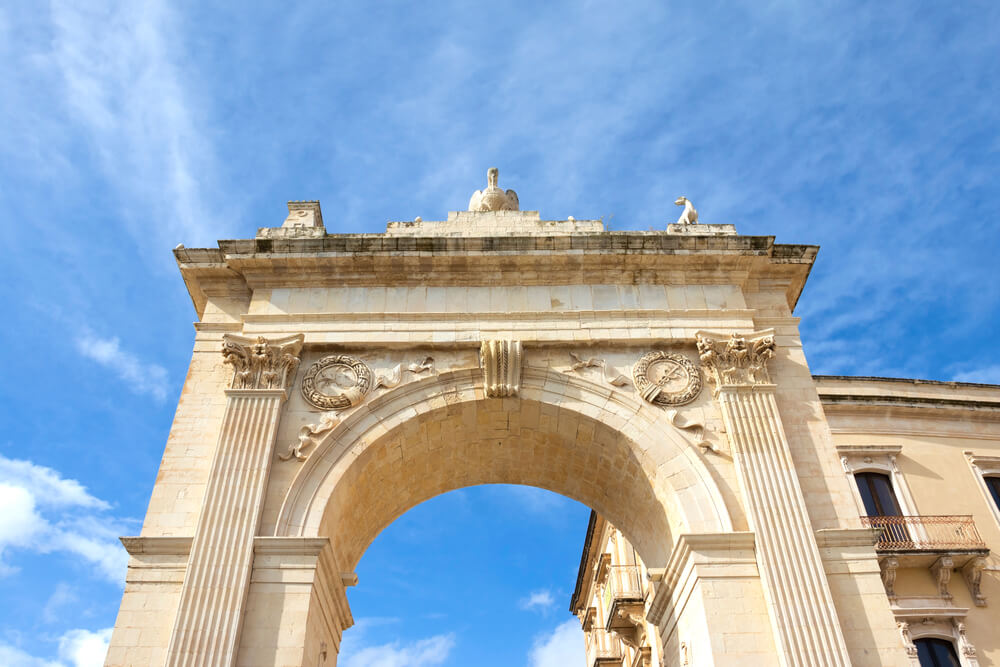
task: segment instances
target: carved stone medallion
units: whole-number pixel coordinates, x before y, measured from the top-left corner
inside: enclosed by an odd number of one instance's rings
[[[636,387],[643,399],[655,404],[669,406],[683,405],[695,400],[702,388],[702,379],[699,370],[692,362],[682,355],[657,351],[644,354],[633,368],[633,379]]]
[[[346,355],[330,355],[319,360],[310,367],[302,381],[302,394],[306,401],[313,406],[322,410],[341,410],[359,404],[373,388],[374,377],[371,370],[362,360]]]

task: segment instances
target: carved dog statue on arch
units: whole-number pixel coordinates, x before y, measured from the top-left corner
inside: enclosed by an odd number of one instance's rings
[[[678,219],[676,224],[698,224],[698,214],[692,203],[685,196],[681,196],[676,199],[674,203],[679,206],[684,206],[684,209]]]

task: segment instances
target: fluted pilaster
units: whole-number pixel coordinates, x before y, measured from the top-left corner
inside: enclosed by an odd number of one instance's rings
[[[185,577],[166,664],[178,667],[232,665],[235,660],[253,558],[253,541],[258,529],[281,408],[296,367],[303,339],[302,335],[271,341],[262,338],[250,339],[227,335],[222,349],[226,362],[234,366],[233,388],[227,390],[227,405]]]
[[[701,359],[712,380],[731,442],[750,527],[756,534],[757,561],[782,664],[789,666],[817,666],[850,665],[847,649],[776,402],[775,385],[771,383],[766,363],[774,356],[775,344],[772,331],[745,336],[698,333],[698,346]]]

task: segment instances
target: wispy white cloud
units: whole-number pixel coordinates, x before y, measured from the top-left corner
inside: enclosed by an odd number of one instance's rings
[[[90,494],[85,487],[76,480],[63,478],[56,470],[38,465],[26,460],[9,459],[0,455],[0,480],[17,481],[18,485],[29,491],[32,497],[42,504],[56,507],[73,506],[97,509],[109,509],[108,503]]]
[[[540,590],[531,593],[526,597],[521,599],[518,604],[521,609],[548,612],[555,604],[555,599],[549,590]]]
[[[513,501],[524,511],[539,515],[549,514],[557,511],[573,501],[557,493],[540,488],[524,485],[492,485],[490,489],[504,500]]]
[[[76,349],[85,357],[95,361],[115,373],[134,393],[151,395],[158,401],[163,401],[167,394],[167,371],[160,364],[143,362],[134,354],[121,348],[118,337],[102,338],[88,331],[76,338]]]
[[[992,365],[956,373],[953,378],[955,381],[964,382],[995,384],[1000,384],[1000,363]]]
[[[35,657],[17,647],[2,643],[0,643],[0,663],[6,667],[65,667],[61,663],[47,660]]]
[[[195,102],[203,98],[191,76],[195,69],[181,67],[184,34],[169,4],[160,0],[131,3],[103,0],[84,3],[56,0],[51,5],[53,60],[64,84],[66,106],[85,129],[111,189],[119,196],[123,216],[138,245],[146,247],[150,238],[158,248],[219,238],[220,226],[215,208],[206,202],[205,189],[213,187],[217,164],[204,114]]]
[[[63,613],[63,609],[72,605],[79,600],[73,587],[65,582],[59,582],[47,601],[42,611],[43,620],[47,623],[54,623],[60,620]]]
[[[530,652],[528,664],[532,667],[563,667],[584,664],[586,658],[583,634],[578,621],[574,619],[564,622],[551,631],[537,636]]]
[[[5,553],[15,548],[44,554],[56,551],[72,554],[91,564],[102,577],[119,585],[123,585],[128,556],[116,538],[125,531],[122,521],[102,513],[110,507],[107,503],[93,496],[78,481],[63,478],[57,471],[22,460],[9,459],[0,455],[0,533],[0,575],[10,574],[17,569],[4,561]]]
[[[17,647],[0,642],[0,665],[7,667],[100,667],[104,664],[113,628],[102,629],[94,632],[84,629],[71,629],[59,638],[58,649],[59,660],[55,661],[36,657]]]
[[[68,662],[73,667],[101,667],[105,661],[112,632],[112,627],[94,632],[83,629],[70,630],[61,637],[59,643],[59,655],[61,659]]]
[[[375,646],[362,647],[351,654],[338,659],[338,663],[348,667],[421,667],[444,664],[456,644],[453,634],[438,635],[410,643],[397,642]]]

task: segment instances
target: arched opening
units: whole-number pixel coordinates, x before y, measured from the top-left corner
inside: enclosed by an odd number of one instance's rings
[[[424,502],[397,519],[374,540],[356,567],[359,583],[348,592],[355,625],[344,632],[337,664],[343,667],[379,664],[466,664],[583,665],[586,647],[580,621],[568,612],[590,509],[569,499],[531,486],[485,485],[452,491]]]
[[[334,427],[298,473],[289,490],[275,524],[275,536],[328,537],[334,572],[351,574],[375,537],[406,511],[431,498],[456,489],[485,484],[514,484],[542,488],[565,496],[594,509],[622,532],[649,568],[664,568],[677,534],[730,532],[733,526],[720,491],[696,449],[662,419],[660,410],[565,374],[527,368],[518,398],[485,399],[477,370],[456,371],[396,388],[362,406]],[[326,645],[337,646],[339,629],[333,629]]]

